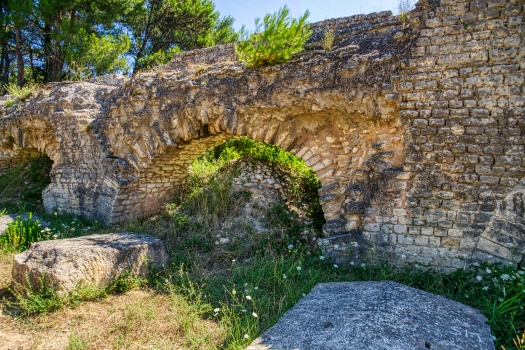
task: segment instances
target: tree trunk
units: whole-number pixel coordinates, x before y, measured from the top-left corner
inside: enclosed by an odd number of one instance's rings
[[[33,82],[36,82],[36,77],[33,60],[33,54],[32,47],[33,46],[29,45],[29,50],[30,62],[31,72],[31,76],[33,80]]]
[[[51,81],[52,71],[52,66],[51,49],[50,51],[51,43],[51,37],[49,33],[52,31],[51,26],[47,22],[44,27],[44,48],[43,46],[44,52],[44,83]]]
[[[6,50],[4,53],[4,60],[5,62],[3,76],[3,81],[7,84],[8,80],[9,82],[10,66],[10,62],[9,55]]]
[[[23,56],[21,46],[21,32],[20,28],[15,28],[16,44],[16,50],[17,68],[18,72],[17,79],[17,83],[19,87],[23,86],[24,82],[24,67]]]
[[[2,52],[0,60],[0,79],[2,79],[2,83],[5,83],[2,78],[3,78],[4,68],[5,62],[4,57],[4,53],[5,47],[2,47]]]

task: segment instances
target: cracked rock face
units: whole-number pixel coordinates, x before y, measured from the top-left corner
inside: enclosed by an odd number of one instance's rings
[[[345,349],[375,350],[379,349],[400,350],[412,349],[423,350],[429,349],[450,350],[460,349],[487,350],[495,349],[489,326],[485,323],[486,319],[478,310],[446,298],[396,283],[388,282],[354,282],[322,283],[315,286],[311,292],[280,318],[277,324],[265,332],[250,345],[246,350],[260,350],[273,349],[288,350],[299,349],[303,350],[326,349],[332,350]]]
[[[427,264],[450,270],[489,260],[519,263],[525,254],[525,227],[513,217],[522,216],[520,198],[524,166],[525,103],[523,97],[525,81],[525,32],[523,1],[513,0],[490,3],[483,1],[457,2],[421,0],[403,23],[387,12],[341,18],[312,24],[313,34],[304,51],[283,64],[251,69],[236,60],[233,44],[177,54],[169,65],[129,78],[114,76],[100,77],[84,82],[49,83],[27,103],[0,108],[0,171],[13,167],[41,150],[54,161],[51,184],[42,193],[47,212],[64,212],[96,219],[105,223],[115,223],[154,213],[175,194],[190,165],[200,154],[232,137],[246,137],[272,144],[305,160],[321,180],[320,198],[326,221],[326,255],[341,263],[366,259]],[[333,49],[322,51],[318,42],[329,29],[337,33]],[[509,227],[500,231],[502,221]]]
[[[83,282],[101,287],[105,287],[126,270],[137,276],[147,276],[151,268],[167,265],[168,257],[161,240],[146,235],[127,232],[100,235],[91,235],[78,238],[44,241],[31,244],[29,249],[15,256],[13,266],[13,288],[29,287],[28,280],[32,288],[40,288],[42,278],[46,287],[52,287],[59,292],[66,292],[70,291]]]

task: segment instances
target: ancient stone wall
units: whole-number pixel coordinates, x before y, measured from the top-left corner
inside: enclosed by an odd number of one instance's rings
[[[37,149],[21,149],[13,156],[4,155],[0,151],[0,174],[5,172],[18,166],[22,163],[26,161],[36,157],[41,154]]]
[[[51,185],[43,192],[46,209],[70,212],[112,223],[154,213],[175,193],[191,162],[206,150],[229,138],[243,136],[276,145],[307,161],[323,184],[320,194],[326,221],[324,247],[326,254],[343,263],[367,259],[382,259],[401,264],[405,262],[431,263],[446,269],[462,267],[469,263],[493,260],[520,262],[525,252],[525,230],[522,180],[523,176],[525,108],[524,89],[525,48],[522,0],[455,1],[420,1],[404,23],[387,12],[326,21],[311,25],[314,33],[304,52],[295,56],[291,61],[270,67],[248,68],[236,60],[232,44],[175,55],[171,64],[127,80],[101,77],[90,82],[50,84],[25,106],[1,107],[0,138],[3,143],[14,140],[14,148],[1,147],[4,157],[16,158],[16,150],[32,148],[48,153],[54,162]],[[336,40],[331,51],[320,50],[319,41],[327,30],[336,32]]]

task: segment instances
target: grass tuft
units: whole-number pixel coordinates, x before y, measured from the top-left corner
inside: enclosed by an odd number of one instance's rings
[[[5,89],[7,90],[8,94],[13,96],[17,101],[24,101],[35,91],[40,88],[40,85],[35,83],[26,83],[23,87],[19,87],[16,83],[10,83],[12,84],[5,85]]]

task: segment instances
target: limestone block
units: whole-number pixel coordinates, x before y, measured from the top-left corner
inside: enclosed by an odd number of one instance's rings
[[[93,283],[101,287],[106,286],[126,270],[136,275],[147,276],[151,268],[167,265],[168,257],[161,240],[146,235],[126,232],[101,235],[93,235],[76,238],[57,240],[43,241],[31,244],[29,249],[15,256],[13,266],[13,288],[28,287],[27,279],[31,284],[31,288],[39,288],[41,278],[47,287],[52,287],[61,292],[66,292],[71,290],[81,282]]]
[[[385,349],[400,350],[433,348],[447,350],[457,349],[488,350],[495,349],[490,330],[485,318],[478,310],[443,297],[392,282],[342,282],[338,283],[324,283],[316,285],[309,294],[283,315],[276,325],[265,332],[250,345],[246,350],[281,349],[359,349],[366,350]]]

